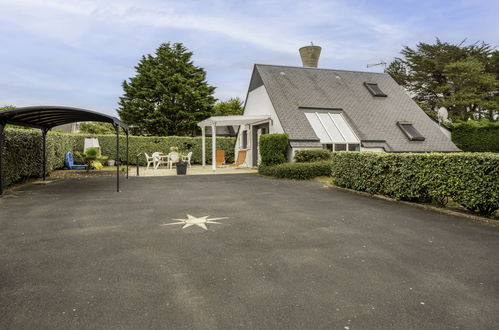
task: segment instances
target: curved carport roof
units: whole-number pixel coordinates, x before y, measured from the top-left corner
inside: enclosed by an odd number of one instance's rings
[[[105,122],[122,127],[126,130],[128,126],[124,124],[118,119],[114,117],[94,111],[78,108],[71,107],[47,106],[32,106],[28,107],[23,107],[2,111],[0,113],[0,121],[5,123],[42,129],[50,129],[56,126],[76,122],[90,121]]]
[[[128,126],[120,121],[118,118],[97,112],[85,109],[71,107],[57,106],[29,106],[0,111],[0,195],[3,195],[3,174],[4,170],[3,157],[3,132],[6,125],[9,124],[34,128],[42,130],[43,143],[42,148],[43,165],[42,174],[43,180],[45,180],[46,164],[46,133],[55,126],[76,122],[93,121],[111,123],[116,129],[116,158],[117,180],[117,191],[119,191],[119,127],[123,128],[126,132],[126,153],[127,179],[128,177]]]

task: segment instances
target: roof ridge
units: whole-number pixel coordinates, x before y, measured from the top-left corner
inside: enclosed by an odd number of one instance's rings
[[[340,69],[322,68],[304,67],[294,66],[280,65],[264,64],[260,64],[256,63],[255,66],[263,66],[276,67],[291,68],[296,69],[315,70],[334,71],[347,72],[362,73],[367,74],[371,74],[388,75],[387,73],[363,71],[357,70],[346,70]]]

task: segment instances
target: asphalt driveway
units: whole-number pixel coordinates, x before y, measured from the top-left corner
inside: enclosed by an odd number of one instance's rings
[[[115,193],[113,177],[59,180],[47,185],[30,185],[0,199],[0,329],[355,329],[493,329],[499,324],[499,230],[463,219],[324,188],[321,183],[273,180],[250,174],[237,175],[131,178],[123,184],[121,193]]]

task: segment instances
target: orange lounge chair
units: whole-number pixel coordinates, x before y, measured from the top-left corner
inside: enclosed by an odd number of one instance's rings
[[[235,163],[228,166],[232,167],[236,167],[240,166],[244,164],[246,159],[247,150],[240,150],[238,153],[237,159]]]
[[[225,151],[223,150],[216,150],[216,165],[217,167],[221,167],[221,166],[225,165]]]

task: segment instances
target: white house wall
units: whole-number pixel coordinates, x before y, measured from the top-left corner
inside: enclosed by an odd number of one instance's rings
[[[245,103],[244,114],[246,116],[270,116],[269,133],[284,133],[284,132],[264,85],[263,85],[248,93],[248,95]],[[250,131],[249,124],[240,126],[236,142],[235,153],[235,158],[240,149],[241,139],[241,135],[244,130]],[[248,152],[246,158],[246,165],[251,167],[252,161],[252,138],[250,134],[248,137]]]

